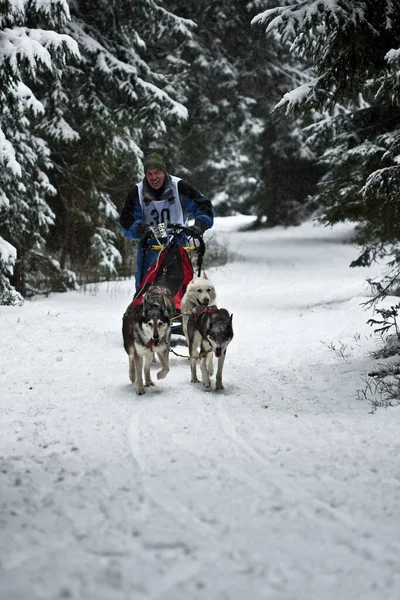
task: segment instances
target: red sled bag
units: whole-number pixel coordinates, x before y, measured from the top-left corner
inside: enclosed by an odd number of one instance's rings
[[[177,311],[181,311],[181,302],[187,286],[192,279],[194,274],[194,270],[186,251],[182,246],[173,245],[164,249],[160,254],[155,264],[150,267],[135,295],[130,306],[134,306],[142,303],[144,294],[151,285],[155,285],[167,288],[173,297]]]

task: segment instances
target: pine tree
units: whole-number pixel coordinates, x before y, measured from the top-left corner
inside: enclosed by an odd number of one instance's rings
[[[321,162],[327,170],[321,181],[319,193],[314,198],[316,206],[322,206],[321,221],[330,224],[347,220],[353,221],[359,225],[357,240],[362,247],[361,255],[352,265],[369,264],[377,257],[391,256],[397,261],[400,232],[398,214],[400,210],[400,169],[399,162],[400,136],[399,119],[400,103],[398,70],[400,58],[400,12],[396,3],[386,0],[378,3],[373,0],[355,0],[351,2],[334,2],[319,0],[294,1],[265,11],[254,20],[266,25],[269,33],[278,32],[284,42],[313,62],[314,76],[311,81],[285,95],[277,105],[283,109],[305,111],[316,109],[325,113],[322,119],[312,127],[310,140],[321,153]]]
[[[44,106],[34,92],[31,83],[40,74],[46,72],[53,79],[58,78],[58,71],[69,57],[78,55],[77,45],[71,38],[57,32],[68,18],[68,5],[62,0],[51,2],[39,1],[29,4],[7,1],[2,3],[2,13],[0,17],[0,196],[0,245],[2,249],[0,256],[0,303],[11,303],[22,300],[11,281],[15,280],[18,289],[23,290],[25,286],[22,266],[27,254],[35,251],[43,244],[44,238],[54,220],[54,215],[47,201],[56,192],[48,177],[48,172],[51,167],[49,147],[35,129],[35,121],[44,113]],[[52,266],[57,271],[57,264]]]

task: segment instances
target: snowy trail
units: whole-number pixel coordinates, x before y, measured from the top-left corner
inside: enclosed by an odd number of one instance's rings
[[[0,597],[9,600],[72,598],[91,600],[351,600],[398,600],[400,581],[397,565],[400,548],[400,428],[397,408],[370,414],[370,406],[356,399],[362,374],[372,364],[367,351],[374,346],[361,304],[366,294],[366,271],[347,269],[355,251],[342,241],[349,235],[345,229],[332,232],[307,225],[295,229],[250,233],[235,232],[230,219],[221,219],[217,224],[236,253],[235,261],[208,273],[218,289],[218,303],[233,312],[235,336],[225,362],[225,391],[206,393],[200,384],[189,384],[189,361],[171,354],[171,373],[140,398],[128,378],[128,361],[122,347],[121,318],[131,294],[132,281],[101,286],[95,294],[73,293],[35,300],[21,308],[1,307],[0,402]],[[342,361],[329,345],[343,343]]]
[[[344,498],[336,499],[332,495],[332,485],[340,493],[348,493],[348,489],[340,489],[343,483],[348,487],[349,482],[342,482],[338,471],[330,478],[320,472],[304,478],[299,458],[276,462],[276,447],[271,461],[271,451],[263,454],[237,432],[223,405],[223,399],[202,406],[202,419],[198,410],[194,411],[194,421],[175,409],[160,414],[161,406],[157,403],[147,407],[133,421],[131,428],[134,455],[139,458],[147,493],[153,499],[158,498],[173,520],[180,520],[185,530],[189,529],[197,545],[201,546],[201,556],[196,562],[203,567],[198,576],[205,578],[204,586],[215,591],[216,582],[211,583],[206,574],[216,562],[219,566],[219,574],[239,570],[233,587],[229,588],[228,597],[242,597],[235,589],[241,579],[251,573],[254,597],[264,597],[260,591],[275,571],[285,579],[278,578],[284,589],[283,593],[271,586],[266,588],[281,597],[295,597],[297,586],[305,589],[304,599],[311,593],[319,594],[322,590],[310,588],[310,578],[315,569],[333,578],[341,574],[344,595],[348,581],[358,566],[362,577],[367,574],[366,565],[376,572],[378,583],[380,573],[393,570],[399,546],[395,541],[386,548],[386,554],[382,557],[382,548],[391,537],[391,526],[375,534],[376,515],[354,522],[354,506],[347,506]],[[284,575],[279,570],[288,562],[288,547],[293,563]],[[304,540],[308,540],[308,546],[313,556],[311,565],[309,553],[304,554]],[[193,589],[189,586],[179,592],[192,597]],[[206,439],[202,439],[205,427],[208,432]],[[282,584],[286,581],[291,592]],[[323,489],[316,491],[316,483]]]

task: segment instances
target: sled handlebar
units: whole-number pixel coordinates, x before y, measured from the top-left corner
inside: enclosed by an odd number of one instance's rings
[[[174,232],[180,233],[180,232],[184,233],[189,237],[191,237],[197,240],[199,244],[196,247],[197,253],[203,256],[205,252],[205,244],[203,239],[202,234],[196,232],[190,227],[185,226],[177,224],[172,224],[167,227]]]
[[[164,243],[159,241],[158,235],[154,235],[159,243],[158,245],[151,244],[152,249],[161,249],[170,246],[177,241],[178,236],[182,233],[196,241],[195,245],[185,248],[190,251],[196,251],[201,258],[205,252],[205,244],[202,235],[196,232],[190,227],[178,224],[171,224],[166,227],[164,225],[163,228],[162,233],[155,228],[153,230],[154,234],[158,234],[168,240]]]
[[[182,244],[182,237],[178,240],[181,233],[193,239],[193,246],[183,246],[186,251],[197,252],[197,265],[199,276],[201,271],[202,263],[205,252],[205,244],[202,235],[193,230],[192,228],[184,225],[176,224],[171,224],[167,226],[163,225],[157,233],[159,233],[161,237],[167,237],[165,244],[159,241],[158,237],[155,237],[159,243],[158,245],[151,244],[149,247],[153,250],[163,250],[171,246],[179,241],[181,246]]]

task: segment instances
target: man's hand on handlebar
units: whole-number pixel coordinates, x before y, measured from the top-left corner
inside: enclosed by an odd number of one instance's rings
[[[138,227],[138,234],[140,235],[140,239],[143,244],[147,242],[152,235],[152,230],[149,224],[141,223]]]
[[[196,237],[201,236],[202,236],[204,231],[199,227],[195,225],[189,227],[188,228]]]
[[[185,226],[177,224],[172,224],[168,226],[173,230],[178,230],[183,232],[190,236],[192,236],[198,239],[202,239],[203,234],[205,230],[204,222],[200,221],[196,221],[193,226]]]

